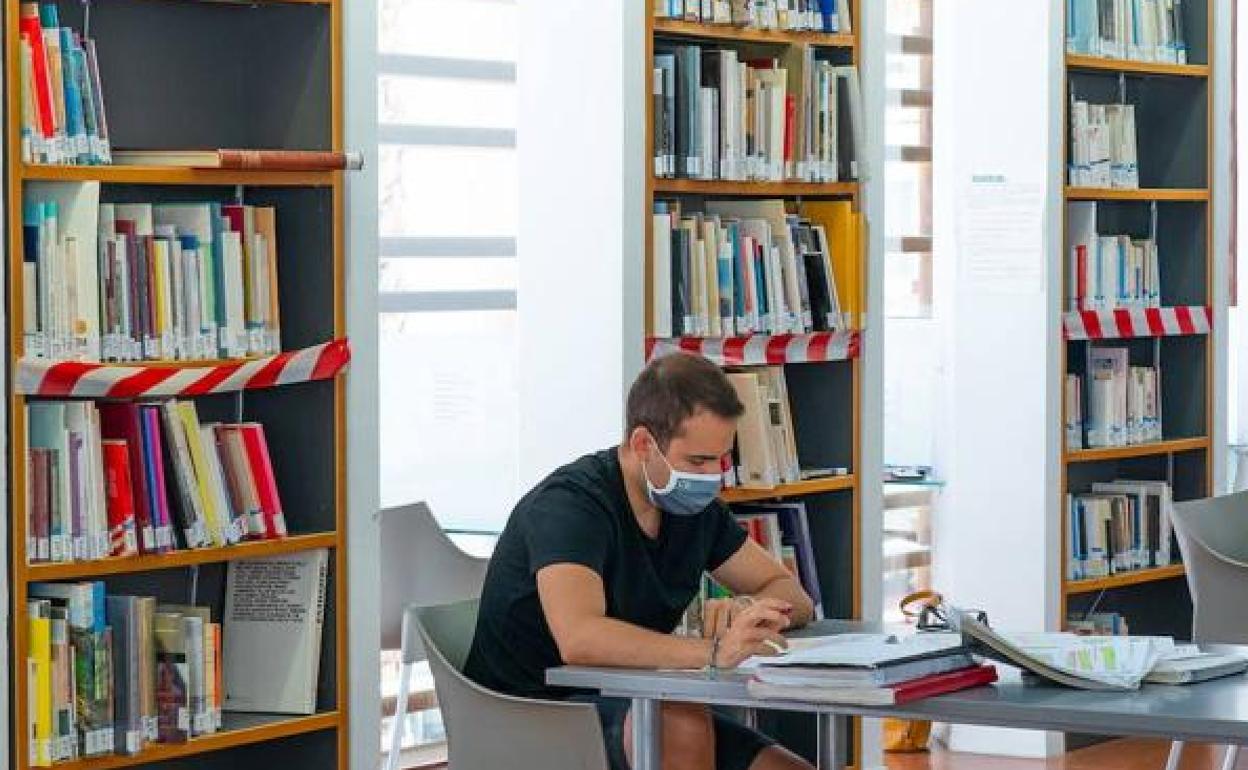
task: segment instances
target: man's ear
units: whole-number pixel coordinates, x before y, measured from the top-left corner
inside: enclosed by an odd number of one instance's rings
[[[649,431],[643,426],[636,426],[630,433],[628,437],[628,445],[630,450],[635,454],[641,454],[651,447],[651,440]]]

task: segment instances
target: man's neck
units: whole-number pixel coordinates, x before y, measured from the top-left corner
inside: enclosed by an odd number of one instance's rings
[[[625,444],[621,444],[617,451],[625,487],[631,510],[643,532],[652,538],[657,538],[661,522],[661,513],[649,500],[642,468],[642,460]]]

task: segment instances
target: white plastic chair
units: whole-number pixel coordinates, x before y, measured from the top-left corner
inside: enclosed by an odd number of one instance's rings
[[[521,698],[497,693],[474,683],[462,673],[474,633],[479,601],[469,600],[441,606],[408,608],[404,615],[403,632],[405,650],[415,645],[417,635],[423,642],[434,678],[448,736],[450,770],[476,770],[480,768],[541,768],[545,770],[609,770],[600,722],[594,705]]]
[[[382,631],[381,648],[389,650],[402,648],[402,665],[390,747],[385,770],[397,770],[410,693],[413,666],[426,658],[418,634],[403,634],[405,609],[410,605],[431,605],[479,597],[489,561],[465,554],[449,539],[424,502],[381,510],[379,517],[379,531],[381,539],[381,571],[380,612]]]
[[[1211,643],[1248,644],[1248,618],[1243,611],[1243,598],[1248,592],[1248,491],[1230,495],[1175,504],[1174,524],[1185,566],[1186,576],[1193,603],[1193,641]],[[1182,741],[1174,741],[1167,761],[1166,770],[1177,770],[1184,745]],[[1228,746],[1221,770],[1233,770],[1238,756],[1239,746]]]

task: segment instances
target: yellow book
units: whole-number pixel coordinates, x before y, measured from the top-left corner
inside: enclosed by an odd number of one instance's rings
[[[174,358],[173,327],[171,316],[172,304],[171,290],[169,241],[155,238],[152,242],[153,252],[153,274],[155,286],[155,332],[160,344],[162,357]]]
[[[222,547],[227,544],[224,535],[221,512],[217,509],[215,497],[210,493],[209,486],[212,482],[211,471],[205,456],[197,413],[192,401],[178,401],[175,406],[182,425],[190,455],[199,497],[205,513],[205,525],[206,533],[214,547]]]
[[[51,621],[39,607],[47,607],[47,602],[29,602],[28,607],[29,631],[29,658],[33,662],[34,692],[33,743],[30,748],[30,762],[32,766],[47,767],[52,765],[53,710]]]
[[[834,277],[843,315],[847,318],[847,328],[859,328],[861,324],[862,301],[861,236],[859,225],[863,220],[860,214],[854,212],[852,201],[807,201],[802,204],[802,213],[814,223],[823,226],[827,234],[830,252],[828,256]]]

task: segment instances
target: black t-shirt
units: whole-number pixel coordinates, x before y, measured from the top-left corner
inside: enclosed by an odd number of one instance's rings
[[[663,513],[658,538],[650,539],[641,529],[628,501],[617,452],[614,448],[586,456],[554,472],[518,502],[495,549],[485,580],[475,635],[464,672],[475,681],[493,690],[527,697],[560,698],[570,691],[545,685],[545,670],[563,663],[546,621],[536,586],[536,574],[541,568],[558,563],[575,563],[592,569],[603,578],[607,616],[663,633],[671,633],[697,591],[703,571],[713,571],[739,550],[748,536],[718,500],[699,515],[683,517]]]

